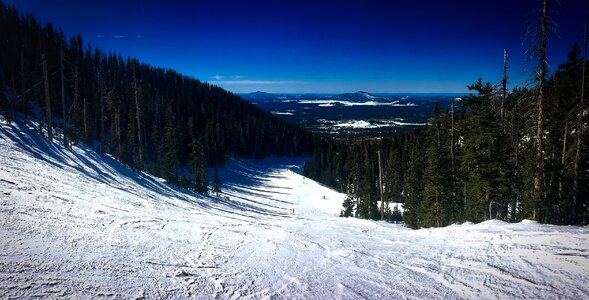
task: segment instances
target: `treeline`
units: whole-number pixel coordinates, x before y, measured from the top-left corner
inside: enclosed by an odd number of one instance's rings
[[[537,194],[535,183],[537,172],[537,130],[539,85],[532,88],[516,88],[509,92],[505,88],[506,80],[496,86],[480,80],[468,87],[472,94],[457,99],[448,107],[441,107],[436,102],[429,125],[408,135],[389,138],[332,143],[317,147],[314,158],[305,168],[306,175],[348,194],[341,215],[380,220],[377,151],[382,152],[384,200],[404,203],[404,221],[412,228],[444,226],[457,222],[471,221],[476,222],[494,218],[514,222],[524,219],[534,219],[544,223],[563,224],[587,224],[589,220],[589,137],[587,126],[586,86],[582,91],[583,64],[588,65],[576,43],[564,63],[545,82],[543,87],[544,115],[541,193]]]
[[[306,131],[283,121],[265,112],[235,95],[224,90],[168,69],[156,68],[132,58],[124,58],[119,54],[109,53],[85,44],[79,34],[69,38],[50,24],[42,25],[32,15],[19,13],[17,9],[0,2],[0,108],[7,119],[13,118],[16,113],[35,114],[40,121],[40,132],[47,132],[49,140],[54,138],[54,127],[62,128],[65,146],[82,141],[97,148],[101,152],[110,154],[123,163],[167,179],[175,183],[193,187],[199,191],[206,192],[208,183],[207,169],[221,165],[231,155],[247,158],[262,158],[268,155],[292,156],[307,155],[313,152],[315,137]]]

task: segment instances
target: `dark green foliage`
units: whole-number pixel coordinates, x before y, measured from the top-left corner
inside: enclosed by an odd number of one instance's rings
[[[208,178],[204,148],[201,141],[197,140],[191,144],[192,148],[191,157],[191,170],[194,177],[194,189],[198,192],[203,193],[207,193],[208,189]]]
[[[387,206],[384,213],[385,219],[386,221],[394,223],[398,223],[403,222],[403,215],[399,210],[397,206],[393,207],[392,211],[388,206]]]
[[[474,92],[458,101],[452,121],[448,108],[436,106],[432,114],[431,124],[408,135],[375,139],[326,142],[315,150],[315,156],[305,167],[305,174],[350,195],[357,200],[356,217],[380,219],[375,207],[378,196],[378,172],[376,150],[382,150],[384,166],[385,201],[403,202],[404,211],[403,219],[407,227],[415,228],[447,225],[457,222],[471,221],[476,222],[493,219],[515,222],[525,219],[535,219],[541,222],[561,224],[585,224],[589,222],[589,159],[589,130],[578,126],[580,120],[587,125],[587,116],[579,117],[581,66],[578,47],[574,45],[566,63],[560,65],[557,72],[547,81],[543,194],[539,199],[534,193],[535,156],[534,137],[536,129],[535,110],[538,89],[514,88],[504,101],[504,121],[500,117],[500,92],[480,79],[468,88]],[[575,176],[574,169],[577,131],[582,129],[577,192],[574,188]],[[352,205],[348,197],[344,208]],[[385,211],[386,216],[394,213]]]
[[[425,155],[425,151],[424,147],[426,135],[417,130],[415,134],[408,139],[405,147],[409,153],[406,156],[408,160],[406,170],[405,168],[403,201],[404,210],[404,220],[407,226],[411,228],[418,228],[420,223],[420,210],[423,197],[423,172],[426,166]]]
[[[449,158],[443,147],[437,145],[435,141],[429,143],[426,154],[426,167],[423,176],[424,176],[422,198],[420,210],[421,219],[421,223],[423,227],[444,226],[449,224],[449,210],[451,207],[451,190],[450,179],[451,177],[449,165],[450,166]]]
[[[218,172],[218,168],[215,168],[214,171],[212,181],[212,192],[217,195],[221,192],[221,181]]]
[[[446,134],[442,130],[442,113],[438,102],[436,102],[432,113],[431,126],[428,133],[426,153],[426,165],[423,176],[424,176],[422,198],[420,210],[421,226],[429,227],[438,226],[445,226],[450,222],[449,217],[452,199],[451,186],[451,177],[452,179],[450,157],[448,151]]]
[[[464,218],[470,221],[478,222],[494,218],[507,220],[509,199],[511,195],[510,180],[513,168],[509,159],[509,154],[513,152],[509,143],[505,143],[508,138],[501,128],[500,117],[498,113],[493,107],[494,91],[489,83],[483,85],[480,79],[476,84],[469,86],[470,90],[476,91],[477,95],[469,95],[464,98],[464,104],[469,113],[468,117],[459,121],[457,131],[462,140],[459,171],[462,178],[463,190]]]
[[[348,194],[344,200],[343,203],[343,208],[340,214],[340,217],[352,217],[355,207],[354,208],[355,204],[354,201],[351,195]]]

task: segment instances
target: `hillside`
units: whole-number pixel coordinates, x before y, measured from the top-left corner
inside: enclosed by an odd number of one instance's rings
[[[205,192],[208,182],[204,181],[206,169],[223,165],[228,156],[258,159],[273,155],[284,156],[311,155],[316,138],[307,131],[282,120],[246,101],[236,95],[221,88],[166,68],[152,66],[133,57],[125,57],[120,53],[109,52],[85,43],[80,35],[66,36],[63,31],[50,23],[44,24],[31,15],[22,13],[0,1],[0,35],[3,41],[0,52],[0,109],[9,120],[18,113],[34,116],[48,127],[47,138],[52,139],[54,127],[62,129],[67,139],[62,141],[67,146],[82,141],[103,153],[109,153],[118,161],[187,187]]]
[[[33,122],[20,120],[11,126],[0,123],[0,270],[0,294],[8,298],[50,297],[62,298],[145,298],[257,299],[267,297],[280,299],[443,298],[558,298],[581,299],[589,297],[586,283],[589,279],[589,228],[543,225],[529,221],[512,224],[496,221],[450,226],[446,228],[410,230],[388,223],[335,217],[340,207],[343,196],[296,173],[304,159],[270,159],[263,161],[231,160],[219,172],[223,182],[221,196],[205,196],[168,185],[163,180],[119,164],[112,157],[98,154],[82,144],[69,150],[59,144],[51,143],[37,133]]]

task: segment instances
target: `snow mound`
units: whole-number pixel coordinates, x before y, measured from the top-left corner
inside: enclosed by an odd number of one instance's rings
[[[5,298],[147,298],[254,299],[265,298],[288,299],[454,299],[555,298],[588,299],[589,263],[589,227],[551,226],[525,222],[513,224],[490,221],[475,225],[466,224],[434,229],[412,230],[394,224],[333,216],[339,211],[344,196],[301,176],[298,171],[305,159],[269,158],[263,161],[231,160],[219,172],[223,181],[222,192],[219,196],[206,196],[168,185],[160,179],[128,168],[82,145],[69,150],[41,138],[30,124],[18,122],[11,126],[0,123],[0,293]]]

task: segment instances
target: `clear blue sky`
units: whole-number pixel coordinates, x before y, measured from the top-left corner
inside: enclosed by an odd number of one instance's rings
[[[361,90],[372,92],[462,92],[479,77],[497,83],[501,75],[503,49],[507,48],[510,55],[510,71],[513,83],[521,83],[534,75],[524,70],[533,63],[526,63],[523,54],[527,47],[522,46],[522,37],[540,4],[538,0],[484,0],[442,1],[438,0],[322,1],[149,1],[18,0],[4,0],[20,9],[34,14],[42,20],[63,28],[67,34],[81,33],[86,43],[134,57],[156,66],[167,67],[238,93],[256,91],[301,93],[306,92],[336,93]],[[582,42],[583,17],[589,12],[589,0],[560,0],[561,4],[553,6],[558,35],[551,34],[549,41],[549,63],[554,70],[564,60],[574,41]]]

